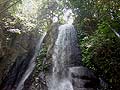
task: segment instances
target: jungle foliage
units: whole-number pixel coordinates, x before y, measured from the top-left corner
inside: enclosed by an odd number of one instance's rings
[[[109,85],[109,89],[107,87],[107,90],[112,89],[113,90],[119,90],[120,86],[120,55],[120,4],[120,0],[0,0],[0,59],[4,56],[6,55],[6,50],[8,53],[9,51],[8,55],[9,56],[15,51],[12,48],[14,44],[15,39],[20,35],[26,33],[24,34],[30,35],[31,33],[35,36],[49,29],[50,26],[53,22],[53,18],[57,18],[60,23],[64,23],[63,18],[64,13],[62,12],[66,9],[72,8],[74,13],[75,19],[74,24],[76,28],[78,31],[78,37],[80,46],[82,50],[83,64],[91,69],[95,72],[97,76],[105,80]],[[41,65],[41,60],[39,57],[38,61],[38,65]],[[40,55],[43,55],[44,57],[45,53],[43,49],[43,54]],[[13,52],[9,52],[10,51],[14,51]]]
[[[82,50],[82,60],[85,66],[86,66],[93,70],[96,74],[96,75],[100,77],[110,85],[107,88],[107,90],[119,90],[120,86],[120,72],[119,74],[120,68],[120,57],[119,59],[120,53],[120,1],[118,0],[70,0],[72,6],[74,11],[76,14],[77,15],[74,23],[78,31],[78,33],[79,43]]]
[[[6,55],[4,48],[8,50],[10,47],[11,51],[13,47],[14,49],[14,46],[16,38],[20,38],[21,36],[21,35],[25,34],[29,36],[32,34],[32,35],[36,37],[43,33],[43,32],[48,30],[49,29],[51,24],[53,23],[53,19],[56,18],[62,23],[63,22],[62,18],[63,16],[63,12],[62,10],[66,7],[67,9],[67,4],[66,0],[54,1],[56,0],[0,0],[0,58],[1,58]],[[22,47],[24,47],[23,45]]]

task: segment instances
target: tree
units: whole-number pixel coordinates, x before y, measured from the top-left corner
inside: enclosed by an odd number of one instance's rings
[[[119,88],[119,84],[118,84],[120,80],[118,79],[120,75],[119,70],[119,60],[118,55],[120,55],[118,50],[120,49],[120,36],[119,32],[120,24],[120,1],[118,0],[68,0],[71,2],[74,11],[77,15],[76,19],[74,23],[78,31],[78,34],[80,45],[82,49],[83,63],[87,66],[95,71],[97,75],[101,77],[107,79],[105,80],[113,86],[113,90],[118,90]]]

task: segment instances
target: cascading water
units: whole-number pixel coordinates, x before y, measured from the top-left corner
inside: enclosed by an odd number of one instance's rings
[[[16,61],[10,69],[8,73],[0,86],[0,90],[22,90],[24,86],[24,84],[26,80],[27,78],[28,80],[29,75],[33,72],[35,65],[35,61],[38,53],[40,49],[44,38],[46,34],[45,32],[43,35],[44,36],[42,36],[37,44],[35,50],[34,48],[30,48],[30,50],[28,52],[21,55],[19,55],[16,57]]]
[[[17,89],[15,90],[22,90],[24,86],[25,81],[33,71],[35,67],[36,63],[35,64],[36,58],[39,52],[44,38],[46,34],[46,32],[44,33],[43,34],[38,43],[35,50],[35,53],[29,64],[28,68],[24,74],[21,80],[18,85]]]
[[[54,50],[52,57],[53,63],[52,79],[52,81],[51,79],[49,90],[73,90],[73,87],[71,81],[71,76],[69,71],[69,67],[74,66],[75,62],[77,63],[75,64],[79,64],[77,62],[77,58],[79,58],[80,59],[77,46],[77,41],[76,32],[73,26],[74,25],[66,24],[65,25],[61,25],[59,28],[58,37],[55,43]]]

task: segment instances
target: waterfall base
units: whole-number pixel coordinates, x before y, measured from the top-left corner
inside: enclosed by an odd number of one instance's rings
[[[71,82],[67,79],[64,79],[58,82],[57,80],[57,82],[53,81],[54,82],[56,83],[52,83],[52,85],[49,90],[73,90],[73,87]]]

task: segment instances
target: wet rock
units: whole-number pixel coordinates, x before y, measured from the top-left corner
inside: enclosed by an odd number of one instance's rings
[[[21,79],[22,76],[26,70],[30,60],[33,56],[34,52],[35,51],[31,51],[27,54],[25,54],[17,57],[16,60],[16,61],[11,68],[5,78],[0,86],[0,89],[3,90],[16,90],[16,88],[18,84]]]
[[[72,80],[71,79],[74,89],[75,90],[94,90],[92,89],[96,90],[95,87],[96,89],[99,83],[99,79],[98,81],[97,77],[95,77],[95,75],[88,69],[85,67],[81,66],[79,67],[72,67],[69,69],[71,74]],[[80,88],[85,88],[83,89],[78,89]]]
[[[10,51],[7,51],[2,59],[1,61],[0,59],[1,64],[0,62],[0,80],[1,84],[0,86],[0,90],[12,90],[10,89],[15,90],[17,86],[17,85],[19,82],[22,76],[26,70],[30,61],[31,58],[33,57],[34,51],[38,37],[33,36],[35,35],[29,34],[23,33],[25,34],[22,34],[18,36],[17,35],[11,43],[10,41],[10,47],[9,45]],[[13,49],[14,50],[16,51],[11,53],[10,53]],[[7,53],[8,53],[12,54],[7,56]],[[4,74],[3,72],[4,70]]]
[[[74,90],[96,90],[92,88],[80,88],[74,87]]]

